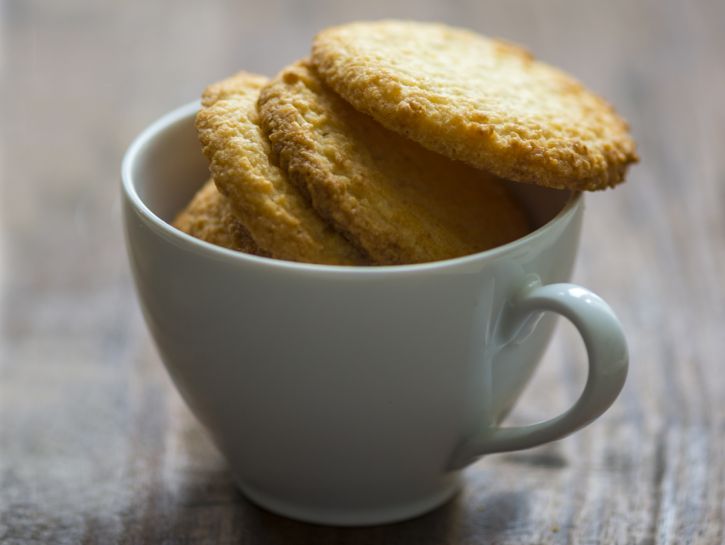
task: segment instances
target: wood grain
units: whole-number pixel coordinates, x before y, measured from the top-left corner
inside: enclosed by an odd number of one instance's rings
[[[725,207],[725,34],[725,4],[717,1],[508,2],[466,1],[266,2],[142,2],[0,0],[0,543],[7,544],[395,543],[436,544],[725,544]],[[575,281],[600,293],[616,309],[629,335],[632,371],[620,399],[602,419],[566,440],[526,452],[490,456],[466,470],[466,490],[442,509],[406,523],[361,529],[339,529],[302,524],[269,514],[248,503],[232,486],[224,462],[173,389],[150,342],[132,290],[120,228],[118,178],[120,158],[132,136],[161,113],[196,97],[207,83],[242,68],[270,74],[305,53],[314,31],[338,21],[382,16],[442,20],[526,44],[541,58],[567,69],[614,103],[631,122],[643,160],[622,188],[590,196]],[[535,421],[567,408],[582,386],[584,369],[580,342],[570,326],[561,323],[556,338],[511,422]]]

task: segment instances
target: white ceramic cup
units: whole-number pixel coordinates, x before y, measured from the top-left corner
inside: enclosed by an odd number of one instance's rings
[[[432,263],[390,267],[347,267],[301,264],[252,256],[217,247],[184,234],[166,223],[182,208],[209,175],[194,129],[196,102],[172,112],[150,126],[130,146],[122,166],[125,227],[131,265],[145,318],[164,362],[179,391],[225,455],[240,489],[254,502],[278,513],[310,522],[347,525],[383,523],[418,515],[444,502],[458,490],[460,469],[483,454],[527,448],[561,438],[599,417],[617,397],[626,377],[628,357],[621,325],[605,302],[587,289],[568,283],[577,247],[583,208],[582,195],[518,184],[514,187],[538,228],[519,240],[476,255]],[[500,423],[519,396],[548,343],[556,314],[566,316],[581,333],[588,353],[588,378],[582,394],[570,410],[548,421],[524,427],[501,427]]]

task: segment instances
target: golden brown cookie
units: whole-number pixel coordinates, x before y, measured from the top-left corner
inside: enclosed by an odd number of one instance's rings
[[[185,209],[179,213],[173,222],[173,226],[190,235],[210,243],[230,249],[252,254],[263,255],[260,251],[245,228],[241,225],[234,215],[228,201],[219,193],[214,184],[213,180],[208,180],[204,185],[195,195]]]
[[[196,123],[203,151],[209,162],[212,175],[219,190],[229,201],[237,218],[248,231],[258,247],[273,257],[287,260],[327,264],[355,265],[366,264],[368,259],[318,216],[296,188],[289,183],[281,170],[271,162],[269,145],[259,126],[256,106],[259,90],[266,82],[266,78],[246,73],[241,73],[209,87],[204,91],[201,109],[197,115]]]
[[[563,72],[536,60],[524,49],[467,31],[429,23],[383,21],[349,24],[324,30],[313,41],[312,63],[324,81],[357,109],[370,115],[390,129],[405,135],[430,149],[494,173],[507,179],[559,188],[595,190],[609,187],[623,181],[627,165],[637,161],[635,145],[625,122],[610,105]]]
[[[284,69],[276,79],[262,90],[258,104],[262,125],[289,179],[309,195],[315,210],[369,254],[374,261],[383,264],[395,264],[431,261],[470,254],[506,243],[525,234],[528,228],[525,214],[500,181],[483,172],[430,151],[408,139],[386,129],[371,118],[359,112],[323,85],[307,63],[303,61]]]

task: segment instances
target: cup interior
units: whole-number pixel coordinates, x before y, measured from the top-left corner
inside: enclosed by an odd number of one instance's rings
[[[203,156],[194,123],[195,114],[199,107],[199,103],[193,103],[174,111],[160,119],[144,131],[131,146],[124,160],[124,183],[132,185],[126,189],[136,193],[141,202],[156,216],[165,222],[170,223],[178,212],[186,206],[196,192],[209,177],[209,172],[206,160]]]
[[[507,186],[516,197],[526,210],[533,231],[543,226],[549,222],[559,214],[566,205],[577,194],[569,190],[552,189],[531,184],[512,182],[507,182]]]
[[[194,124],[195,115],[200,103],[194,102],[169,113],[147,128],[136,140],[129,149],[124,160],[123,170],[125,190],[133,197],[134,193],[151,213],[168,224],[175,216],[188,202],[209,176],[207,163],[202,153]],[[509,182],[508,187],[525,207],[532,225],[532,231],[541,227],[557,216],[576,194],[572,191],[551,189],[529,184]]]

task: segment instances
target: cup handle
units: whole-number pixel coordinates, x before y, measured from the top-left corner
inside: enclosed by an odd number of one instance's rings
[[[456,450],[451,460],[450,469],[457,469],[469,464],[481,455],[492,453],[525,449],[563,438],[591,422],[602,414],[616,399],[624,384],[628,367],[628,354],[626,342],[620,323],[607,303],[594,293],[582,287],[567,283],[529,287],[513,305],[502,324],[509,331],[520,331],[530,319],[545,311],[555,312],[569,319],[578,330],[584,341],[589,362],[588,375],[584,390],[574,405],[563,414],[543,422],[527,426],[489,429],[465,442]]]

